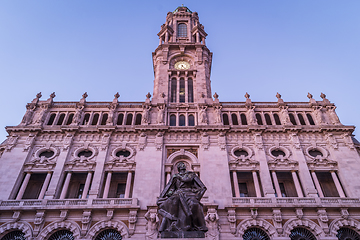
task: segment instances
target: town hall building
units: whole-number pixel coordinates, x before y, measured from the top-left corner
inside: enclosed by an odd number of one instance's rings
[[[118,92],[110,102],[88,102],[86,92],[78,102],[56,102],[54,93],[47,98],[38,93],[34,99],[26,105],[26,112],[18,126],[7,126],[8,137],[0,146],[0,240],[18,239],[35,240],[117,240],[121,239],[148,240],[160,238],[159,230],[162,219],[156,204],[161,193],[173,174],[177,173],[177,164],[183,162],[188,170],[194,172],[207,188],[201,200],[207,228],[206,239],[283,240],[360,240],[360,145],[353,137],[354,126],[346,126],[341,123],[335,111],[335,106],[322,92],[319,100],[309,93],[305,102],[286,102],[278,92],[274,102],[253,102],[249,94],[245,93],[243,102],[222,102],[216,92],[212,91],[210,78],[213,54],[207,47],[205,42],[207,35],[197,13],[182,6],[168,13],[159,33],[159,44],[153,53],[154,87],[152,94],[147,94],[144,101],[134,102],[120,101]]]

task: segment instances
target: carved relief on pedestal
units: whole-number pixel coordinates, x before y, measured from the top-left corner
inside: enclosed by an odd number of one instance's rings
[[[81,229],[81,235],[83,235],[84,236],[87,232],[90,227],[92,218],[91,217],[91,210],[85,210],[82,215],[81,224],[82,222]]]
[[[141,132],[139,137],[138,146],[140,151],[144,150],[145,146],[146,148],[147,140],[147,135],[143,132]]]
[[[247,109],[247,114],[248,124],[251,125],[258,125],[257,122],[255,115],[254,108],[255,110],[255,106],[248,106]]]
[[[29,125],[32,121],[32,117],[34,113],[34,112],[36,109],[36,104],[38,103],[30,103],[28,104],[27,104],[26,108],[27,110],[23,117],[22,122],[21,120],[20,126],[25,126]]]
[[[84,105],[82,104],[77,103],[76,106],[75,112],[71,125],[75,125],[76,126],[80,124],[82,117],[82,110],[84,109]]]
[[[201,139],[201,143],[204,150],[205,149],[207,150],[209,148],[210,142],[210,137],[205,131],[202,135]]]
[[[160,222],[157,211],[157,207],[150,207],[144,217],[145,217],[146,221],[147,221],[146,226],[145,240],[151,240],[156,239],[158,238],[159,230],[159,222]]]
[[[292,125],[291,121],[290,120],[289,114],[287,109],[289,108],[286,106],[281,106],[280,109],[281,119],[281,123],[284,125]]]
[[[34,236],[37,236],[40,231],[41,227],[42,228],[45,218],[45,210],[37,210],[34,221]]]
[[[227,208],[227,217],[229,224],[230,228],[230,232],[233,234],[237,233],[236,232],[236,215],[235,208]]]
[[[330,120],[330,122],[334,125],[341,125],[339,118],[335,111],[336,107],[334,106],[326,106],[327,111],[328,113],[328,117]]]
[[[323,230],[327,235],[329,232],[329,227],[328,225],[329,219],[325,208],[318,208],[317,212],[318,214],[320,228],[321,226]]]
[[[317,106],[313,107],[314,109],[315,118],[318,125],[322,125],[325,124],[323,113],[323,107],[321,106]]]
[[[163,145],[164,137],[162,132],[158,132],[156,135],[155,140],[155,146],[157,150],[161,150]]]
[[[207,225],[208,230],[206,233],[206,235],[207,239],[212,240],[219,240],[220,238],[220,233],[219,228],[220,230],[219,217],[215,206],[209,206],[208,209],[207,213],[205,217],[206,227]]]
[[[221,132],[220,132],[218,136],[218,142],[221,150],[225,150],[226,148],[226,137],[225,133]]]

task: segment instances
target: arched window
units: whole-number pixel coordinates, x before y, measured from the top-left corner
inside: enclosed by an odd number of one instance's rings
[[[241,124],[243,125],[247,125],[247,120],[246,115],[242,113],[240,116],[241,120]]]
[[[309,114],[306,114],[307,117],[310,124],[311,125],[315,125],[315,124],[311,115],[312,114],[307,113]]]
[[[48,239],[49,240],[74,240],[74,237],[72,232],[67,230],[61,230],[59,231],[58,231],[52,234]]]
[[[257,124],[259,125],[263,125],[262,119],[260,114],[258,113],[254,116],[256,116]]]
[[[122,238],[121,234],[117,231],[113,229],[107,229],[101,232],[96,236],[95,240],[122,240]]]
[[[97,125],[99,118],[99,114],[97,113],[95,113],[93,117],[91,125]]]
[[[89,113],[86,113],[84,117],[84,119],[82,125],[87,125],[89,121],[90,115]]]
[[[139,112],[136,116],[135,123],[135,125],[141,125],[141,122],[142,116]]]
[[[178,37],[187,37],[187,25],[185,23],[182,23],[178,24]]]
[[[68,118],[66,124],[66,125],[70,125],[72,123],[74,115],[75,114],[71,113]]]
[[[267,125],[272,125],[271,119],[269,115],[270,114],[265,113],[264,117],[265,115],[265,120]]]
[[[63,112],[62,115],[61,113],[57,122],[57,125],[62,125],[65,117],[65,115]]]
[[[179,102],[184,103],[185,101],[185,81],[182,77],[180,80],[179,98]]]
[[[191,126],[195,126],[195,119],[193,115],[189,115],[188,118],[188,125]]]
[[[54,112],[53,114],[51,114],[48,122],[47,125],[52,125],[54,122],[56,115]]]
[[[180,115],[179,118],[179,126],[185,126],[185,116],[184,115]]]
[[[25,235],[22,231],[21,231],[15,230],[17,231],[12,231],[8,233],[2,238],[0,239],[3,240],[26,240]]]
[[[101,125],[106,125],[107,120],[108,118],[108,114],[106,113],[104,114],[103,114],[101,122]]]
[[[299,120],[301,125],[306,125],[306,124],[302,115],[302,114],[299,113],[298,116]]]
[[[223,119],[224,125],[229,125],[229,121],[228,114],[224,113],[223,115]]]
[[[270,239],[266,232],[261,229],[257,228],[249,228],[244,232],[243,237],[244,240],[270,240]]]
[[[336,237],[340,240],[360,240],[360,235],[355,231],[349,228],[347,228],[343,227],[338,230],[337,233]]]
[[[174,115],[170,115],[170,126],[176,126],[176,116]]]
[[[126,125],[132,125],[132,122],[133,114],[129,113],[127,116],[126,121]]]
[[[279,117],[278,114],[274,113],[273,115],[276,125],[281,125],[281,122]]]
[[[290,120],[293,125],[297,125],[294,115],[291,113],[289,113],[289,116]]]
[[[234,112],[232,115],[231,113],[231,117],[233,125],[239,125],[238,121],[237,116]]]
[[[291,240],[316,240],[315,236],[308,230],[304,228],[300,228],[294,228],[291,232],[289,236]]]
[[[194,101],[193,94],[193,81],[190,77],[188,80],[188,102],[191,103]]]
[[[118,116],[117,121],[117,125],[122,125],[123,124],[124,114],[122,113],[121,112]]]
[[[177,81],[174,77],[171,81],[171,102],[176,102],[177,86]]]

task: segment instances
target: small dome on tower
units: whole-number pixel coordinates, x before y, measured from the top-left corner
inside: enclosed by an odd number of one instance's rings
[[[182,12],[187,12],[192,13],[192,11],[188,8],[182,4],[182,5],[176,8],[173,12],[173,13]]]

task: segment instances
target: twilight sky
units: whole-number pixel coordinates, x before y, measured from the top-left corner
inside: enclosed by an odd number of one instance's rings
[[[39,0],[35,1],[1,0],[0,5],[0,112],[0,142],[4,141],[7,134],[3,127],[19,124],[25,111],[25,105],[33,99],[38,91],[43,93],[42,101],[47,99],[52,92],[56,91],[55,101],[78,101],[86,90],[89,95],[86,101],[112,101],[115,92],[120,92],[119,101],[144,101],[148,92],[152,93],[153,87],[152,53],[158,45],[158,33],[167,13],[182,4],[199,13],[200,20],[208,34],[206,42],[213,55],[212,76],[212,92],[218,92],[220,101],[245,101],[244,95],[247,91],[251,96],[252,101],[277,101],[275,96],[278,91],[286,102],[308,101],[307,92],[313,93],[315,100],[321,100],[320,93],[324,92],[329,100],[335,103],[341,122],[346,125],[354,125],[360,127],[360,102],[358,98],[360,90],[360,0],[339,1],[335,0],[271,0],[198,1],[183,0],[182,2],[170,0],[136,1],[107,0],[103,1],[91,0]],[[359,134],[360,130],[356,130],[354,134]]]

